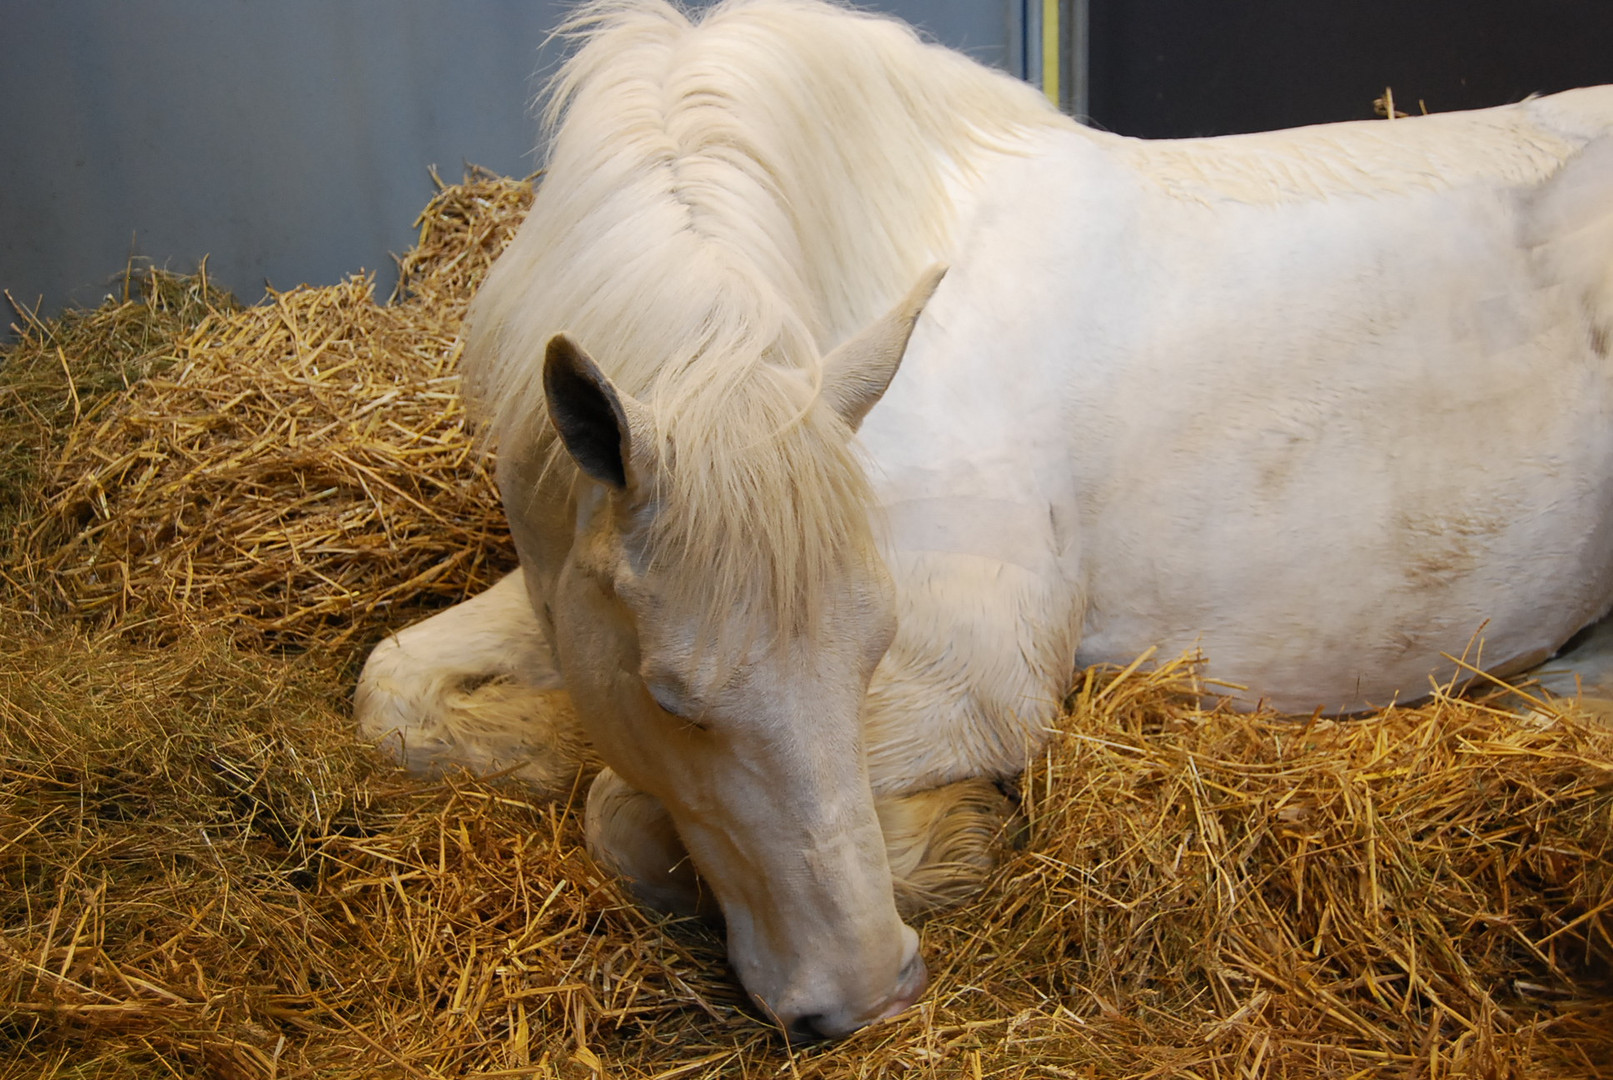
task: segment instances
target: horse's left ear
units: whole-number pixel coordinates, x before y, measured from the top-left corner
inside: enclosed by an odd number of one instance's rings
[[[857,430],[867,413],[885,392],[899,365],[917,319],[947,270],[945,266],[937,265],[929,268],[914,287],[892,310],[865,329],[832,350],[823,360],[822,396],[853,431]]]
[[[570,455],[585,474],[617,490],[626,490],[634,459],[646,455],[653,429],[646,408],[630,396],[620,392],[581,346],[564,333],[555,335],[547,345],[543,373],[543,383],[549,415]]]

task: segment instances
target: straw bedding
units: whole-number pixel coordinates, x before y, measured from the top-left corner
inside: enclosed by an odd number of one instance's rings
[[[1049,751],[1021,781],[1029,829],[976,899],[930,917],[922,928],[934,983],[922,1006],[841,1043],[788,1051],[750,1015],[711,931],[640,912],[587,860],[572,809],[540,804],[500,778],[410,779],[352,740],[345,696],[365,647],[386,629],[478,589],[511,560],[483,460],[472,448],[455,392],[455,333],[466,299],[518,218],[530,186],[481,174],[444,189],[422,215],[420,246],[404,258],[400,295],[378,305],[367,279],[286,292],[244,309],[200,277],[130,274],[128,297],[51,322],[26,318],[0,369],[0,496],[0,1076],[17,1077],[675,1076],[1222,1077],[1613,1075],[1613,732],[1563,704],[1524,719],[1481,702],[1438,694],[1430,704],[1343,723],[1207,712],[1194,703],[1192,662],[1087,674]]]
[[[457,389],[455,338],[466,301],[530,198],[530,184],[483,177],[443,191],[422,214],[419,246],[402,261],[398,296],[387,306],[373,302],[371,279],[360,275],[331,288],[296,288],[247,309],[208,287],[204,277],[187,282],[149,271],[142,280],[143,297],[53,327],[31,323],[12,363],[37,380],[48,372],[68,394],[68,417],[58,401],[52,418],[64,444],[44,469],[44,496],[19,573],[40,605],[115,618],[157,640],[199,622],[221,622],[241,645],[341,646],[376,625],[391,623],[395,605],[454,602],[488,585],[514,562],[484,458],[472,450]],[[90,401],[78,382],[104,383],[109,362],[140,378]],[[107,355],[133,325],[147,332],[130,357]]]

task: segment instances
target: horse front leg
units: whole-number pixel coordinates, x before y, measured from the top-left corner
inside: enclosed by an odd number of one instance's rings
[[[700,917],[713,921],[721,917],[713,896],[704,888],[669,815],[660,800],[629,785],[608,767],[600,771],[590,788],[584,815],[585,841],[590,855],[604,868],[620,877],[630,893],[643,903],[659,911],[675,915]]]
[[[478,775],[506,771],[548,798],[564,799],[599,765],[579,725],[519,572],[515,571],[483,593],[385,639],[373,649],[361,674],[354,698],[358,731],[413,772],[431,774],[456,766]]]
[[[906,918],[963,901],[979,891],[1004,851],[1018,842],[1025,824],[1016,801],[1008,797],[995,782],[984,778],[972,778],[913,793],[877,797],[875,808],[885,841],[898,911]]]
[[[1014,841],[1022,824],[1017,805],[991,781],[976,778],[914,793],[876,798],[875,810],[884,836],[898,910],[907,917],[962,901],[978,891],[1004,847]],[[585,835],[589,853],[602,867],[620,877],[632,895],[655,910],[714,921],[720,917],[713,895],[704,888],[667,811],[657,798],[635,789],[606,767],[593,781],[585,811]]]

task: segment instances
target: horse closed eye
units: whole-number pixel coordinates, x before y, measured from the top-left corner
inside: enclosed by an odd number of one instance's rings
[[[707,726],[700,719],[701,710],[688,700],[687,696],[676,688],[662,681],[647,682],[646,687],[652,698],[661,710],[671,716],[703,729]]]

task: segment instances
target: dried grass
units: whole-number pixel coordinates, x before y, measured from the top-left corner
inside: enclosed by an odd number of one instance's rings
[[[60,360],[64,384],[15,388],[58,419],[71,404],[75,420],[39,481],[43,506],[16,551],[14,574],[41,609],[97,617],[161,641],[200,621],[222,623],[243,645],[339,646],[380,626],[409,620],[390,611],[401,597],[418,607],[457,601],[489,584],[514,563],[485,458],[473,451],[458,390],[456,336],[468,298],[515,225],[530,194],[530,183],[480,176],[441,191],[420,217],[420,244],[401,261],[399,293],[389,305],[375,303],[369,277],[271,295],[267,304],[242,309],[185,280],[150,273],[143,299],[108,306],[58,327],[30,321],[9,363],[32,373]],[[170,320],[140,338],[136,360],[114,332],[176,288],[195,298],[186,318]],[[145,375],[81,408],[80,381],[134,366]]]
[[[0,426],[31,441],[6,464],[11,528],[0,624],[0,1077],[427,1077],[1038,1077],[1613,1076],[1613,731],[1564,708],[1528,719],[1452,696],[1342,724],[1201,711],[1189,662],[1088,675],[1049,751],[1022,780],[1030,832],[978,898],[922,927],[935,983],[922,1006],[840,1043],[789,1052],[750,1015],[712,933],[637,910],[582,854],[576,816],[496,779],[414,780],[352,741],[345,694],[362,639],[390,620],[473,589],[508,554],[454,400],[451,326],[526,196],[522,184],[480,177],[444,190],[422,218],[422,248],[404,258],[404,294],[377,306],[365,281],[289,292],[242,311],[198,280],[149,275],[144,295],[54,323],[31,322],[0,370]]]
[[[202,635],[156,650],[71,630],[41,641],[7,632],[0,671],[0,833],[6,933],[0,937],[0,1037],[12,1039],[12,1075],[154,1074],[162,1061],[182,1074],[236,1077],[386,1075],[772,1075],[793,1067],[799,1075],[1050,1076],[1605,1075],[1613,1057],[1607,978],[1613,955],[1613,732],[1566,717],[1532,723],[1450,698],[1350,724],[1198,713],[1181,697],[1183,666],[1117,680],[1091,676],[1053,748],[1025,777],[1032,833],[978,900],[924,927],[936,984],[922,1008],[835,1045],[787,1054],[747,1011],[709,932],[638,911],[585,858],[574,816],[493,781],[418,782],[396,774],[350,741],[340,695],[318,663],[248,655]]]
[[[36,511],[43,484],[40,468],[53,460],[70,430],[105,407],[113,393],[126,390],[165,361],[172,340],[215,311],[232,311],[238,307],[232,296],[209,285],[205,261],[196,276],[184,277],[128,266],[121,281],[121,296],[92,311],[70,310],[54,320],[42,320],[7,297],[17,313],[19,341],[5,352],[3,375],[0,379],[0,505],[8,522]]]

